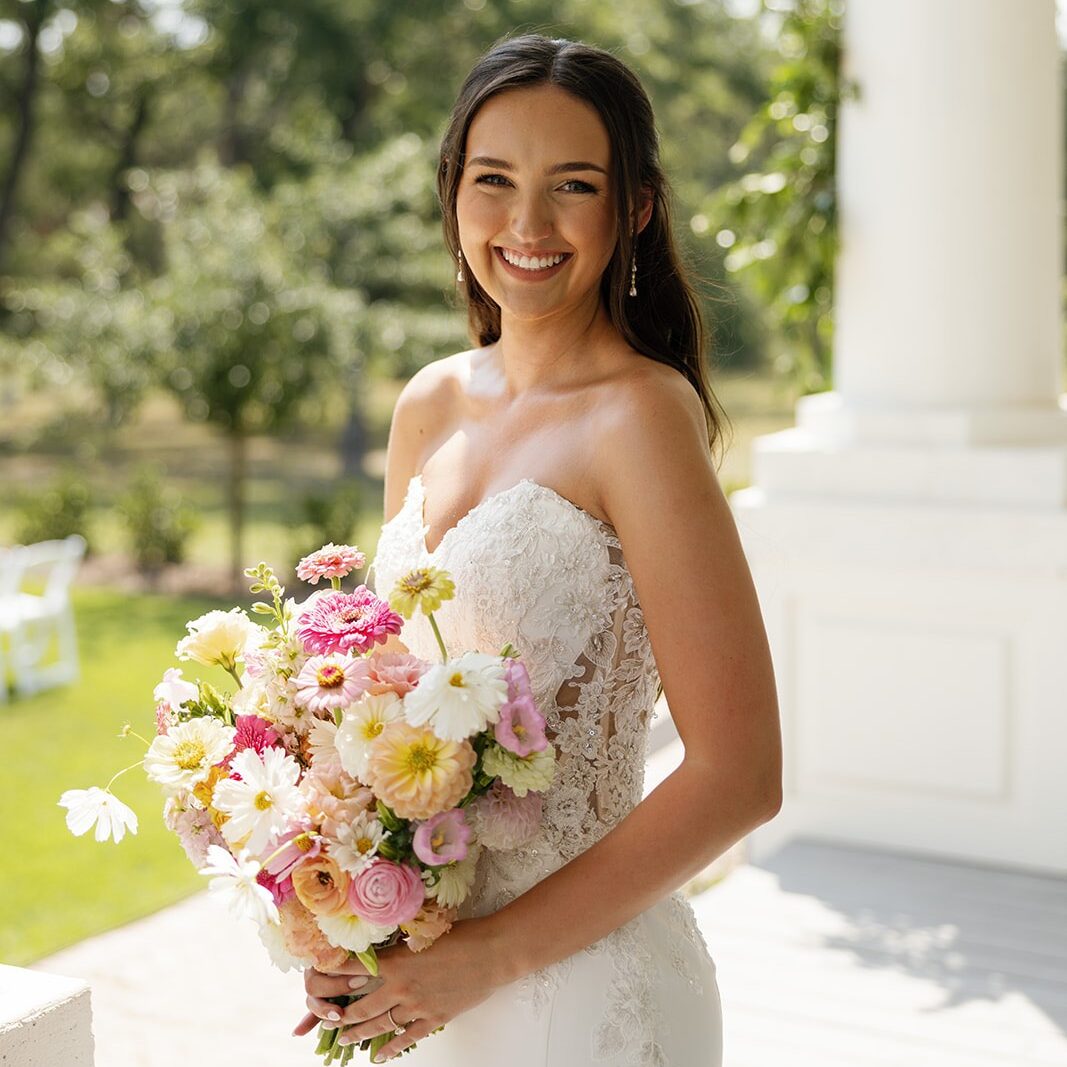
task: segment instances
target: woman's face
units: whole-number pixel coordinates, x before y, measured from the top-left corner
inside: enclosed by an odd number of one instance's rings
[[[457,220],[465,265],[501,309],[502,315],[532,320],[562,311],[598,304],[600,280],[617,242],[614,193],[610,179],[610,141],[602,120],[591,106],[554,85],[543,85],[500,92],[481,106],[468,129],[464,168],[457,193]]]

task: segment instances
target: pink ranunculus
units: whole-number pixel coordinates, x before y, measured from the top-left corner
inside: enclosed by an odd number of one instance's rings
[[[280,736],[269,722],[253,714],[237,715],[235,722],[236,731],[234,739],[234,751],[231,756],[245,749],[250,748],[254,749],[258,754],[262,754],[267,747],[280,747]]]
[[[297,704],[306,707],[314,713],[348,707],[368,689],[370,678],[366,660],[334,653],[309,658],[295,679]]]
[[[519,797],[506,785],[498,779],[487,793],[469,805],[466,811],[468,820],[478,840],[487,847],[493,849],[511,849],[526,843],[536,834],[542,820],[542,796],[539,792],[528,791],[525,797]]]
[[[395,692],[400,698],[417,687],[420,677],[430,669],[431,664],[410,653],[393,653],[372,654],[366,661],[371,682],[367,692],[377,695],[387,692]]]
[[[409,921],[419,912],[425,898],[425,888],[419,872],[410,864],[400,864],[384,859],[376,859],[350,881],[348,898],[349,904],[355,914],[379,926],[390,927]]]
[[[365,565],[365,555],[355,547],[346,545],[337,546],[331,542],[300,560],[296,569],[297,576],[310,584],[316,584],[320,578],[344,578],[353,570],[361,568]]]
[[[360,586],[352,593],[333,592],[323,595],[299,621],[297,636],[309,654],[327,655],[332,652],[366,652],[376,644],[386,642],[390,634],[400,634],[404,619],[365,586]]]
[[[416,830],[413,839],[413,850],[418,858],[427,865],[436,866],[465,859],[473,832],[466,820],[463,808],[454,808],[437,814],[421,823]]]

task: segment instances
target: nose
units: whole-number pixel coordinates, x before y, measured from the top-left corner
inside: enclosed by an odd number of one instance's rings
[[[510,227],[516,238],[531,243],[542,240],[552,234],[554,225],[551,206],[543,195],[533,190],[527,190],[514,199]]]

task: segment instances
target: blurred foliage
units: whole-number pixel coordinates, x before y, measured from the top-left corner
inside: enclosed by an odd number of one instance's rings
[[[15,536],[20,544],[30,544],[79,534],[85,538],[90,551],[93,545],[88,532],[88,514],[91,503],[91,491],[75,469],[64,471],[45,488],[28,496],[21,501]]]
[[[709,214],[725,224],[716,237],[728,250],[726,269],[747,274],[776,330],[774,368],[796,380],[802,393],[831,389],[831,361],[833,270],[838,240],[835,183],[836,123],[843,90],[840,73],[843,0],[796,0],[796,6],[785,13],[776,41],[778,61],[770,72],[766,101],[754,114],[729,152],[733,161],[747,167],[746,173],[716,190],[709,200]]]
[[[299,543],[294,549],[292,563],[293,571],[300,559],[329,543],[340,545],[350,544],[363,508],[365,495],[362,485],[357,479],[341,480],[327,492],[305,494],[300,502],[305,525],[299,530]]]
[[[164,564],[184,562],[187,543],[199,524],[196,514],[174,487],[165,485],[162,479],[162,468],[157,465],[145,464],[139,468],[118,505],[129,536],[131,553],[141,571],[150,574],[158,572]]]

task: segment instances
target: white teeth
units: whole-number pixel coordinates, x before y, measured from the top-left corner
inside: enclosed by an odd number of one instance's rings
[[[502,248],[501,252],[506,261],[515,266],[528,270],[541,270],[559,264],[565,257],[564,253],[551,256],[539,257],[532,257],[516,254],[507,249]]]

